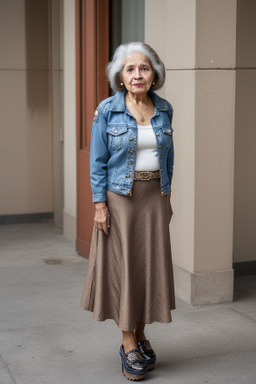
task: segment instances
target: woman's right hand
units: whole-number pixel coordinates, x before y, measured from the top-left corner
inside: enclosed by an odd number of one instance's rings
[[[106,235],[110,234],[109,233],[110,223],[110,215],[107,207],[106,202],[99,202],[94,204],[95,206],[95,210],[94,223],[95,227],[99,229],[99,230],[103,230]]]

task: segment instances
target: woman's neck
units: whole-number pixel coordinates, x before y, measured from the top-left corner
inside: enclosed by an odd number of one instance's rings
[[[146,104],[147,105],[149,101],[149,97],[147,93],[139,94],[137,94],[129,92],[128,91],[127,96],[128,99],[131,103],[139,105],[144,104]]]

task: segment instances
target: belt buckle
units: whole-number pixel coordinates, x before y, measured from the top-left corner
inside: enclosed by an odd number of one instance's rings
[[[140,176],[141,180],[146,180],[144,181],[149,180],[150,180],[150,176],[151,176],[149,172],[140,172]]]

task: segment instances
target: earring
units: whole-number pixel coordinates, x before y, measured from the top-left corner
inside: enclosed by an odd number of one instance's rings
[[[151,84],[154,86],[157,84],[154,82]]]
[[[122,81],[120,84],[122,87],[124,85]]]

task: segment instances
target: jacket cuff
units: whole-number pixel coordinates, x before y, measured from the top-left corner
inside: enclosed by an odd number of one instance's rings
[[[107,197],[106,192],[102,192],[104,193],[93,193],[93,203],[105,201],[107,201]]]

